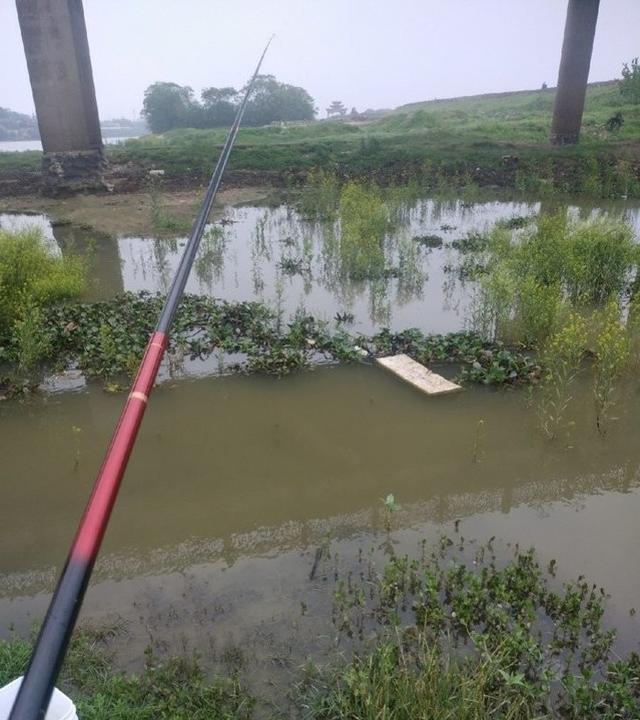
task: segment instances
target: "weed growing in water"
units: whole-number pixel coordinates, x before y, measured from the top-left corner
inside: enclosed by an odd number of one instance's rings
[[[340,197],[340,235],[339,250],[343,274],[355,279],[384,277],[385,265],[384,241],[389,228],[389,215],[380,191],[374,186],[369,187],[353,182],[348,182],[342,190]]]
[[[587,346],[588,335],[586,322],[582,316],[576,313],[571,313],[563,327],[549,340],[544,349],[542,363],[545,369],[539,392],[538,419],[540,428],[548,439],[556,438],[565,420],[572,397],[572,386],[579,371]]]
[[[302,258],[285,257],[280,260],[278,264],[279,269],[286,275],[292,276],[295,275],[302,275],[310,273],[310,265]]]
[[[26,306],[22,318],[15,321],[13,351],[17,361],[17,367],[19,375],[26,375],[33,372],[51,352],[52,348],[51,338],[44,325],[44,316],[41,308],[34,305]]]
[[[335,174],[321,169],[311,170],[307,175],[305,183],[300,194],[299,207],[301,214],[312,221],[331,221],[335,219],[340,203],[340,184]]]
[[[633,242],[631,229],[626,225],[603,219],[574,223],[558,215],[540,217],[536,227],[512,233],[502,228],[493,229],[484,250],[480,249],[476,265],[482,270],[480,304],[482,311],[477,313],[484,325],[477,330],[507,342],[540,347],[557,327],[564,313],[572,307],[581,309],[604,304],[611,297],[621,297],[638,266],[638,252]]]
[[[636,268],[638,261],[638,250],[634,243],[632,230],[629,226],[609,220],[598,219],[587,223],[579,223],[569,229],[567,236],[568,250],[566,260],[566,266],[563,271],[569,296],[575,302],[597,304],[605,303],[611,297],[619,297],[626,288],[632,272]]]
[[[525,228],[536,220],[536,215],[520,216],[514,215],[514,216],[500,220],[496,224],[496,226],[510,230]]]
[[[397,506],[394,495],[390,493],[383,500],[383,521],[386,532],[390,534],[392,527],[392,516],[395,512],[397,510]]]
[[[609,413],[615,403],[614,395],[616,382],[622,373],[629,357],[629,339],[626,329],[620,321],[620,310],[616,300],[611,299],[601,314],[601,328],[598,334],[595,347],[594,378],[594,394],[596,406],[596,420],[597,428],[600,434],[605,435],[610,417]]]
[[[173,216],[167,209],[163,202],[161,191],[162,191],[162,181],[154,176],[150,178],[148,186],[149,190],[151,224],[155,231],[162,233],[176,233],[181,234],[189,232],[192,224],[188,221],[182,220]]]
[[[412,237],[412,241],[426,248],[441,248],[444,242],[441,236],[430,234],[425,235]]]
[[[223,227],[215,225],[207,229],[202,239],[198,254],[194,263],[194,267],[197,277],[203,282],[210,286],[214,280],[219,281],[222,277],[224,266],[224,259],[226,250],[227,238]]]

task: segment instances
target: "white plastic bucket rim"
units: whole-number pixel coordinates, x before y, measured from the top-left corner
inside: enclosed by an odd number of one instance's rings
[[[56,688],[55,688],[44,720],[78,720],[76,712],[76,707],[70,698]],[[24,678],[20,677],[0,689],[0,720],[7,720],[17,694],[23,679]]]

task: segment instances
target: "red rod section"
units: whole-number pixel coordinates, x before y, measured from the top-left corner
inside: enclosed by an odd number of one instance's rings
[[[126,466],[137,436],[167,343],[166,333],[154,332],[150,339],[136,377],[127,400],[122,411],[111,442],[80,525],[70,553],[71,559],[81,562],[91,562],[95,560],[115,501]]]

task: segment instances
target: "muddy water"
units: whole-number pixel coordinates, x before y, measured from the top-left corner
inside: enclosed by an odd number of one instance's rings
[[[164,383],[157,389],[130,466],[83,611],[84,622],[124,621],[127,633],[116,641],[123,667],[140,665],[147,644],[160,652],[197,649],[209,666],[223,665],[242,654],[253,675],[266,681],[302,662],[306,654],[331,646],[330,601],[336,577],[354,567],[359,551],[374,547],[380,564],[387,549],[380,499],[393,492],[399,504],[390,538],[396,550],[415,551],[422,537],[434,540],[461,518],[461,533],[484,541],[495,535],[505,543],[536,546],[544,563],[556,558],[562,580],[584,574],[612,592],[607,621],[621,629],[619,649],[637,648],[639,627],[629,610],[639,604],[640,578],[633,555],[640,539],[640,451],[635,430],[640,420],[637,383],[628,381],[606,439],[596,433],[588,378],[577,390],[571,437],[554,444],[541,439],[524,392],[491,392],[473,388],[444,399],[425,399],[373,366],[320,368],[279,381],[258,377],[210,377]],[[345,283],[332,273],[330,228],[305,223],[291,208],[226,208],[227,224],[204,247],[188,289],[230,299],[263,299],[290,315],[300,306],[329,319],[337,312],[354,312],[356,329],[367,331],[384,323],[441,332],[463,327],[470,290],[453,282],[444,268],[456,254],[446,243],[499,218],[541,212],[539,204],[484,203],[475,206],[426,200],[407,209],[406,222],[387,249],[394,263],[414,235],[442,234],[445,248],[415,251],[412,280],[392,279],[381,290],[371,283]],[[0,508],[0,636],[26,631],[43,613],[123,400],[81,383],[81,391],[0,404],[0,450],[3,492]],[[13,217],[0,216],[2,227],[37,222],[60,252],[89,252],[94,257],[91,296],[108,297],[122,290],[165,289],[183,240],[112,238],[67,225],[53,227],[46,216]],[[289,278],[278,265],[286,257],[304,258],[310,272]],[[619,205],[608,209],[640,228],[638,207]],[[328,545],[332,551],[310,580],[318,547]],[[573,207],[568,212],[589,216],[593,209]]]
[[[331,322],[337,313],[351,313],[355,319],[349,330],[370,333],[385,325],[399,330],[414,326],[429,332],[446,332],[461,329],[467,323],[469,305],[473,296],[474,285],[461,283],[449,269],[457,263],[458,254],[450,244],[471,232],[488,230],[497,220],[555,211],[559,206],[534,202],[482,202],[471,204],[460,201],[445,202],[425,199],[400,207],[395,231],[385,240],[386,265],[398,271],[400,276],[381,280],[352,281],[341,273],[336,247],[339,224],[309,222],[290,206],[269,207],[226,207],[224,224],[213,225],[205,237],[186,290],[231,300],[261,300],[288,319],[300,309]],[[16,228],[36,224],[61,252],[89,254],[92,270],[89,298],[106,298],[124,290],[166,291],[185,245],[185,238],[162,239],[120,236],[116,238],[68,224],[52,226],[46,215],[0,215],[0,227]],[[587,218],[602,212],[627,220],[640,236],[640,206],[633,202],[617,202],[596,208],[590,205],[569,205],[565,210],[572,216]],[[438,235],[444,243],[440,248],[424,248],[414,238],[426,235]],[[292,275],[284,269],[288,260],[299,264]]]
[[[640,420],[637,382],[627,387],[606,440],[597,436],[588,389],[581,391],[570,443],[549,443],[540,437],[523,393],[471,390],[442,399],[426,399],[377,368],[364,366],[320,369],[280,381],[256,377],[209,378],[159,386],[146,418],[83,612],[84,621],[124,620],[128,632],[118,643],[122,665],[138,665],[148,644],[160,651],[198,650],[208,663],[216,663],[242,648],[256,677],[273,677],[275,657],[295,667],[309,651],[332,642],[329,608],[335,569],[353,566],[359,551],[384,543],[380,500],[392,491],[400,506],[391,536],[397,550],[417,550],[421,536],[435,540],[441,531],[453,532],[453,521],[462,518],[461,533],[484,541],[493,535],[524,547],[535,545],[544,563],[557,558],[563,580],[583,573],[613,593],[607,620],[622,629],[620,648],[636,647],[638,626],[629,613],[640,597],[640,576],[635,570],[640,504],[640,451],[635,430]],[[0,455],[3,459],[3,501],[0,507],[0,633],[7,635],[11,626],[23,633],[42,614],[122,401],[92,388],[85,392],[0,405]],[[309,578],[317,548],[328,542],[333,554],[313,580]]]

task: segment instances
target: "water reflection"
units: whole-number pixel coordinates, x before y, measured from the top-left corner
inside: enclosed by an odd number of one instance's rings
[[[90,264],[90,286],[88,292],[90,298],[96,300],[108,299],[115,294],[123,292],[125,288],[121,271],[118,244],[114,238],[108,235],[70,224],[55,224],[51,229],[53,238],[63,254],[74,254],[86,257]]]
[[[340,312],[354,316],[353,330],[371,334],[384,324],[398,330],[414,326],[428,332],[447,332],[464,328],[472,311],[474,284],[462,282],[446,270],[456,264],[457,253],[450,244],[471,232],[485,230],[501,219],[555,212],[564,207],[570,216],[585,219],[605,212],[630,222],[640,234],[640,207],[632,202],[611,202],[595,208],[591,205],[563,205],[555,201],[535,202],[487,202],[469,203],[459,200],[421,199],[391,204],[394,228],[383,240],[385,276],[369,279],[351,279],[345,271],[341,254],[340,221],[322,222],[304,220],[294,206],[226,208],[224,222],[208,228],[186,290],[233,301],[254,299],[266,302],[286,320],[301,308],[321,319],[330,320]],[[123,290],[167,291],[186,239],[109,238],[85,229],[64,225],[52,228],[45,216],[0,216],[0,226],[14,227],[35,222],[62,251],[86,252],[94,255],[92,297],[105,297]],[[443,247],[425,247],[414,238],[432,234],[442,237]]]

